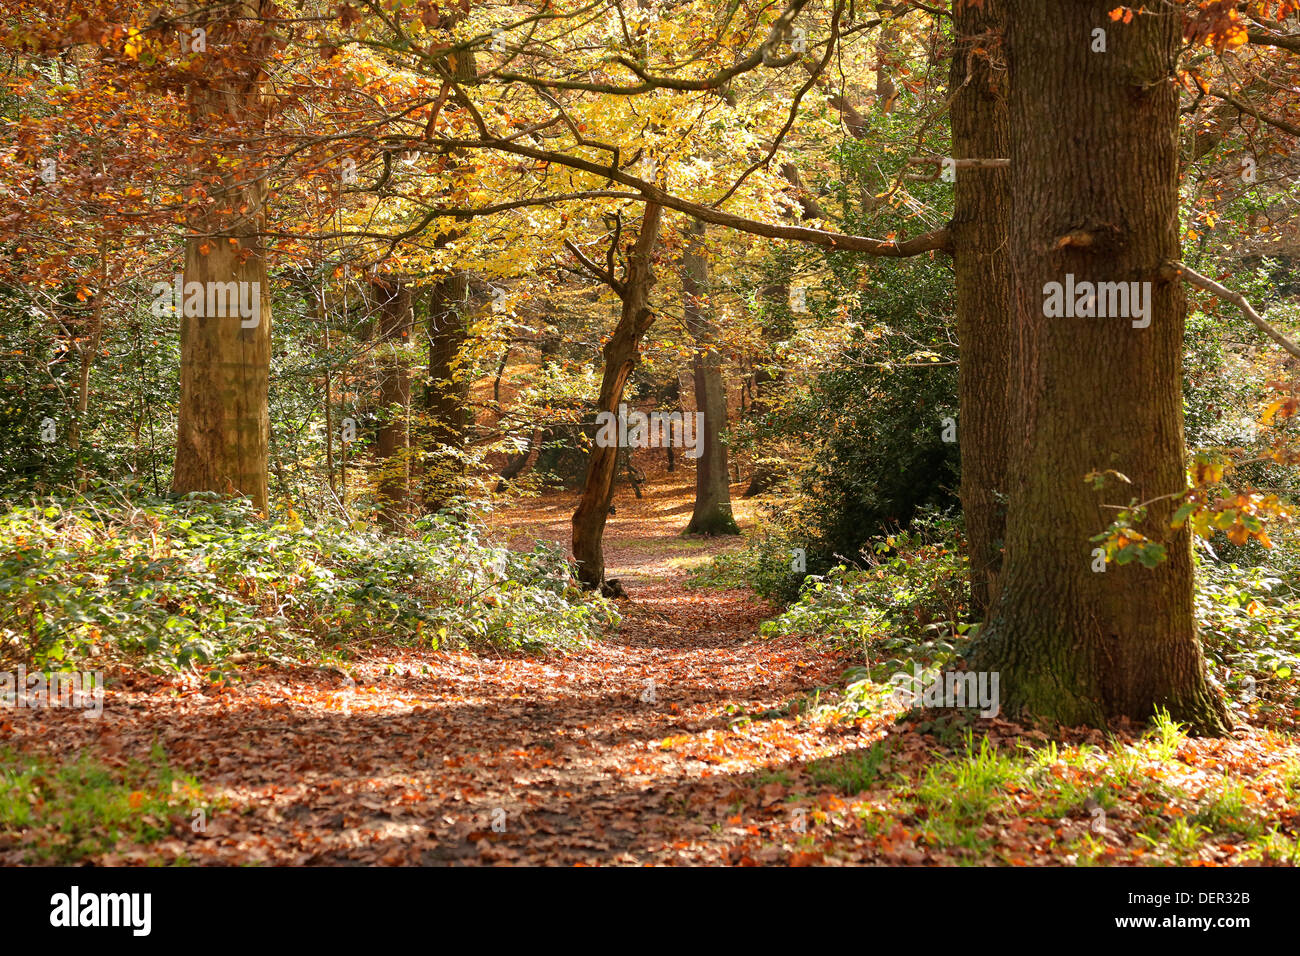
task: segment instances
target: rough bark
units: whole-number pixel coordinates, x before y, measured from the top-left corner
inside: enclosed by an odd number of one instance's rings
[[[426,510],[438,511],[459,488],[465,468],[464,452],[469,424],[469,381],[459,365],[467,338],[467,328],[464,312],[469,290],[468,274],[457,271],[439,281],[432,290],[428,302],[427,331],[429,346],[429,376],[424,398],[428,424],[421,443],[425,453],[422,481],[422,497]],[[477,76],[476,58],[472,51],[464,50],[450,57],[450,72],[457,81],[472,82]],[[457,237],[453,232],[440,238],[437,244],[442,245]],[[452,13],[453,19],[459,19],[460,13]]]
[[[953,217],[949,227],[952,236],[956,301],[956,325],[960,351],[958,440],[961,454],[961,499],[968,545],[973,619],[983,620],[996,593],[1005,523],[1011,283],[1008,235],[1010,220],[1010,171],[1005,168],[961,168],[956,176]],[[955,38],[950,78],[953,95],[950,113],[953,158],[1007,158],[1009,138],[1006,98],[1006,65],[1001,50],[1006,0],[986,0],[982,5],[960,4],[953,11]]]
[[[740,533],[731,508],[727,448],[724,438],[727,422],[727,405],[716,326],[707,306],[709,280],[708,263],[703,244],[706,228],[700,220],[693,220],[687,231],[687,242],[683,253],[682,274],[683,308],[686,325],[696,344],[692,365],[697,408],[703,413],[703,433],[696,436],[700,453],[696,460],[696,494],[692,516],[684,534],[720,535]]]
[[[184,283],[256,283],[260,294],[260,315],[256,327],[245,327],[239,316],[180,316],[181,355],[180,394],[173,490],[177,492],[212,491],[248,495],[258,511],[267,511],[269,434],[268,394],[271,339],[271,305],[262,235],[265,230],[265,182],[257,173],[257,144],[266,121],[262,101],[261,24],[246,20],[242,37],[229,22],[209,26],[208,43],[216,45],[229,35],[229,48],[244,53],[221,60],[228,65],[209,85],[191,85],[188,95],[191,119],[195,127],[230,141],[245,141],[240,153],[249,161],[225,166],[212,162],[212,198],[189,218],[185,248]],[[230,16],[259,17],[262,4],[256,0],[244,0]]]
[[[662,207],[653,203],[646,203],[639,234],[629,257],[625,275],[618,288],[621,301],[620,317],[613,333],[603,348],[605,362],[597,410],[616,414],[628,379],[635,365],[641,340],[653,322],[654,316],[649,306],[649,295],[655,279],[652,269],[652,254],[660,226]],[[572,519],[572,544],[579,582],[590,588],[599,587],[604,578],[602,538],[612,496],[618,448],[593,445],[588,461],[582,496]]]
[[[1191,546],[1187,530],[1169,531],[1170,502],[1157,502],[1141,531],[1167,543],[1168,558],[1150,570],[1134,564],[1093,572],[1091,537],[1109,524],[1114,512],[1102,506],[1172,494],[1185,487],[1181,375],[1185,306],[1180,284],[1161,279],[1161,264],[1178,257],[1177,87],[1173,77],[1181,29],[1176,11],[1137,12],[1129,26],[1110,21],[1108,3],[1071,0],[1007,0],[1011,157],[1015,186],[1012,208],[1013,324],[1007,551],[999,601],[970,658],[975,669],[1000,672],[1004,713],[1036,715],[1068,725],[1103,726],[1111,718],[1149,719],[1159,707],[1200,733],[1223,733],[1230,723],[1222,702],[1208,684],[1193,614]],[[1150,282],[1150,326],[1136,329],[1130,317],[1050,318],[1044,316],[1045,283],[1063,281],[1070,272],[1080,280]],[[1096,492],[1084,475],[1109,468],[1124,473],[1132,483]],[[1092,53],[1089,41],[1098,26],[1107,31],[1107,53]]]

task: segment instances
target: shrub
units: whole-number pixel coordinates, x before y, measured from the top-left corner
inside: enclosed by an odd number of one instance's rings
[[[176,669],[216,663],[240,654],[299,659],[342,650],[351,641],[373,639],[441,646],[463,645],[532,650],[576,645],[618,621],[612,603],[580,593],[561,550],[543,545],[523,554],[483,542],[480,526],[442,514],[418,520],[410,536],[388,536],[337,521],[306,525],[291,512],[287,520],[260,520],[245,502],[194,494],[185,498],[106,503],[82,498],[13,508],[0,519],[0,655],[54,668],[88,656],[117,657],[153,668]]]

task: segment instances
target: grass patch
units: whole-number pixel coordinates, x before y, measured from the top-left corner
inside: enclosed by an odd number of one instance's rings
[[[836,758],[816,761],[808,766],[808,773],[813,782],[821,786],[832,786],[846,794],[852,795],[867,790],[879,778],[882,765],[889,754],[889,746],[877,744],[868,748],[842,755]]]
[[[195,778],[176,773],[168,766],[160,748],[155,748],[149,763],[130,762],[124,767],[109,767],[83,755],[74,762],[59,764],[45,757],[0,750],[0,844],[24,848],[27,863],[69,864],[109,850],[119,843],[148,844],[171,834],[175,825],[191,826],[197,809],[209,814],[210,806]]]
[[[1199,825],[1216,834],[1235,834],[1253,840],[1263,836],[1266,829],[1256,813],[1248,805],[1247,792],[1240,782],[1225,778],[1222,787],[1203,803],[1189,819],[1192,824]]]
[[[747,550],[735,549],[714,556],[710,562],[702,560],[698,565],[690,569],[685,584],[687,588],[702,589],[732,590],[751,587],[751,578],[756,562],[753,553]]]

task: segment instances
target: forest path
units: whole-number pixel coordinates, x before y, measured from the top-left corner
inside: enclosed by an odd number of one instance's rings
[[[638,501],[622,495],[607,534],[609,575],[621,577],[631,593],[620,629],[576,653],[546,657],[500,656],[381,646],[362,651],[349,678],[317,668],[253,670],[232,686],[216,688],[142,675],[110,689],[102,719],[90,721],[52,710],[15,723],[15,731],[72,755],[86,749],[107,762],[146,761],[157,743],[172,767],[194,774],[213,800],[203,833],[177,822],[172,837],[146,847],[102,855],[99,863],[186,860],[198,863],[331,864],[761,862],[787,861],[801,839],[802,814],[785,805],[787,765],[867,743],[857,732],[804,726],[764,713],[836,680],[846,663],[799,640],[758,640],[758,623],[773,612],[748,592],[687,589],[687,569],[741,539],[701,540],[675,536],[690,516],[690,492],[660,483]],[[572,496],[558,495],[531,501],[494,519],[495,534],[526,548],[536,539],[566,541]]]
[[[639,502],[624,495],[606,533],[608,571],[628,584],[621,629],[566,656],[491,655],[378,645],[360,651],[349,676],[319,667],[254,667],[224,686],[137,674],[111,680],[99,720],[71,709],[23,710],[0,716],[0,748],[51,754],[64,764],[84,755],[116,767],[164,761],[198,779],[206,812],[201,828],[181,811],[155,824],[170,835],[143,847],[123,842],[88,859],[96,864],[185,862],[248,865],[504,865],[1031,863],[1257,862],[1271,827],[1283,827],[1282,843],[1266,851],[1269,861],[1300,862],[1295,794],[1300,792],[1300,745],[1293,734],[1243,723],[1230,739],[1182,740],[1171,757],[1158,739],[1082,728],[1065,732],[1059,754],[1041,731],[994,718],[940,729],[924,711],[903,715],[889,705],[857,720],[797,713],[810,691],[835,685],[849,661],[800,639],[760,640],[757,626],[772,611],[747,591],[687,588],[687,569],[742,541],[679,538],[690,512],[690,491],[659,480]],[[493,534],[518,546],[566,539],[573,496],[535,499],[492,519]],[[1250,816],[1189,843],[1151,837],[1205,807]],[[0,831],[0,864],[24,862],[25,850]],[[1097,792],[1110,800],[1102,832],[1084,797]],[[1240,790],[1240,808],[1224,810],[1225,773]],[[67,840],[50,825],[36,845]],[[1237,831],[1248,824],[1263,835],[1252,841]],[[743,526],[751,503],[736,501]],[[978,733],[979,752],[963,730]]]

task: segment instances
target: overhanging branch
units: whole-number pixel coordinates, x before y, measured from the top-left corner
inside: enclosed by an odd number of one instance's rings
[[[1178,261],[1171,261],[1164,265],[1171,277],[1181,277],[1193,285],[1236,305],[1254,325],[1276,343],[1293,356],[1300,359],[1300,346],[1290,340],[1261,317],[1242,294],[1229,289]]]
[[[492,149],[586,172],[638,190],[643,197],[657,204],[719,226],[759,236],[805,242],[829,248],[860,252],[881,257],[904,258],[930,251],[951,252],[951,238],[947,227],[902,241],[878,239],[799,226],[771,224],[750,219],[677,197],[650,183],[620,170],[578,157],[502,140],[447,140],[442,145],[446,148]]]

